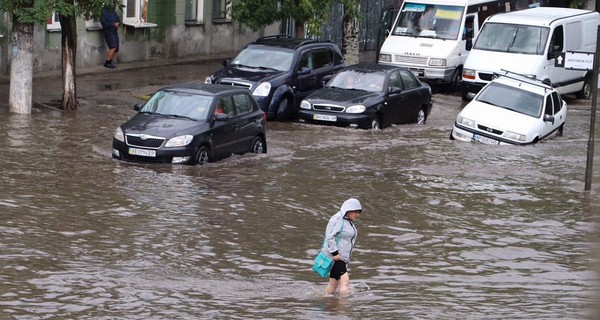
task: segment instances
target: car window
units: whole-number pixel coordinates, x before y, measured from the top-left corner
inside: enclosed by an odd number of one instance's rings
[[[310,51],[307,51],[302,54],[299,61],[297,70],[299,71],[303,68],[308,68],[311,70],[313,70],[313,60],[312,55]]]
[[[541,114],[544,100],[543,96],[535,93],[501,83],[495,82],[490,82],[487,86],[483,88],[476,98],[476,100],[494,106],[510,110],[534,117],[539,118]]]
[[[334,50],[330,48],[331,52],[333,52],[334,60],[334,65],[338,65],[343,63],[344,62],[343,58],[340,53],[339,54],[337,50]]]
[[[154,113],[169,116],[176,116],[187,117],[195,120],[202,121],[206,120],[212,100],[212,98],[208,96],[172,91],[164,90],[160,90],[153,95],[144,105],[140,112],[145,113]]]
[[[314,66],[313,64],[314,69],[317,69],[325,67],[331,65],[332,63],[333,58],[332,53],[329,49],[325,48],[321,48],[323,49],[319,49],[312,51],[313,60]]]
[[[552,96],[553,103],[554,107],[554,114],[558,113],[561,110],[562,106],[562,102],[558,92],[553,92],[551,96]]]
[[[235,112],[232,99],[231,100],[231,96],[226,96],[222,97],[217,97],[217,102],[215,110],[215,113],[222,113],[226,114],[230,116],[234,116]]]
[[[553,115],[552,99],[550,95],[546,96],[545,110],[545,114],[548,115]]]
[[[418,83],[412,72],[405,70],[400,70],[400,76],[402,80],[403,84],[403,89],[410,89],[418,87]]]
[[[291,67],[294,55],[293,51],[285,50],[275,50],[267,48],[255,47],[248,47],[244,49],[232,60],[231,65],[241,67],[265,69],[272,69],[280,71],[287,71]]]
[[[394,72],[390,75],[389,82],[389,86],[392,87],[396,87],[402,89],[403,89],[403,87],[402,82],[398,73],[399,72]]]
[[[252,101],[249,99],[252,99],[249,95],[245,94],[237,94],[233,96],[233,100],[235,104],[236,110],[238,115],[248,113],[252,111],[253,107]]]

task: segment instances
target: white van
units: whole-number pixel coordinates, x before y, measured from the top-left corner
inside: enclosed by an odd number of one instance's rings
[[[403,4],[389,35],[384,42],[380,51],[378,63],[382,64],[407,67],[422,80],[447,84],[454,90],[458,89],[463,65],[472,46],[472,38],[478,34],[479,27],[488,16],[498,13],[523,9],[530,7],[541,6],[543,0],[406,0]]]
[[[476,93],[492,79],[494,72],[499,73],[503,70],[526,75],[542,80],[549,80],[560,94],[577,94],[578,98],[589,99],[591,94],[592,71],[572,70],[555,66],[555,59],[559,54],[568,51],[595,53],[597,27],[600,21],[600,13],[586,10],[562,8],[541,7],[491,16],[486,20],[464,65],[460,88],[463,99],[468,99],[469,93]]]

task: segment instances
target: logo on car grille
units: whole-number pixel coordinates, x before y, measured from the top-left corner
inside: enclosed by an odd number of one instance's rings
[[[140,134],[140,139],[143,140],[147,140],[148,136],[147,138],[147,135],[143,134],[141,136]]]

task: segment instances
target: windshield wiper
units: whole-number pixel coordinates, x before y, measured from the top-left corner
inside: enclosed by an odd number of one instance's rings
[[[173,114],[162,114],[162,115],[171,117],[180,118],[185,118],[193,120],[197,120],[193,118],[188,116]]]
[[[489,104],[493,106],[499,107],[497,104],[493,103],[492,102],[487,100],[483,100],[479,99],[478,101],[488,104]]]
[[[265,70],[280,71],[280,70],[270,67],[262,66],[257,66],[259,67],[254,67],[259,69],[261,70]]]
[[[234,64],[232,65],[238,67],[242,67],[255,69],[258,67],[247,65],[241,64],[237,63],[239,64]]]

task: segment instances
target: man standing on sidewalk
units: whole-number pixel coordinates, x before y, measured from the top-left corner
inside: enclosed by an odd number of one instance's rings
[[[115,5],[111,1],[102,8],[101,19],[101,24],[103,28],[103,31],[106,42],[109,49],[107,55],[107,59],[103,66],[107,68],[115,69],[116,67],[112,62],[116,55],[119,50],[119,41],[118,30],[120,23],[120,19],[115,9]]]

